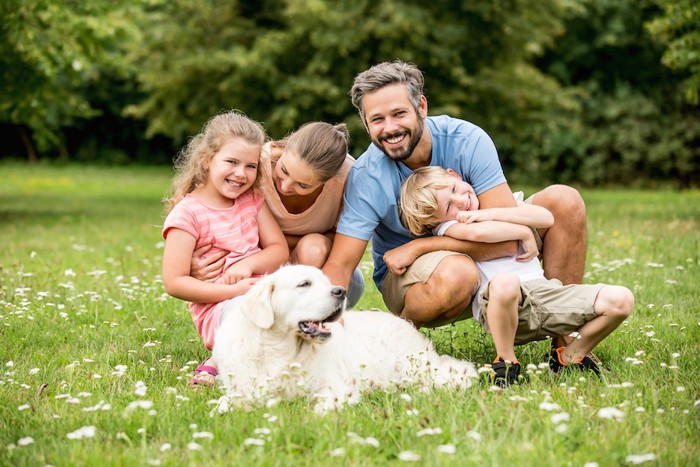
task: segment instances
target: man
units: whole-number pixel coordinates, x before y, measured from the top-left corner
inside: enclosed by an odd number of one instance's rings
[[[351,91],[351,98],[373,142],[350,170],[344,197],[344,205],[330,255],[323,270],[333,283],[347,286],[353,270],[359,263],[370,238],[375,269],[373,277],[390,311],[409,320],[417,327],[425,326],[434,327],[471,316],[469,305],[479,285],[479,275],[472,259],[484,260],[513,255],[517,248],[516,242],[481,244],[444,237],[413,237],[401,224],[397,208],[401,183],[415,168],[437,165],[453,169],[474,187],[482,208],[515,207],[514,198],[503,174],[494,144],[484,131],[471,123],[445,116],[428,117],[428,104],[423,92],[423,75],[414,65],[397,61],[378,64],[357,75]],[[536,194],[533,202],[550,210],[556,219],[552,227],[538,231],[541,240],[545,277],[560,279],[564,284],[581,282],[585,264],[586,242],[585,206],[578,192],[570,187],[555,184]]]

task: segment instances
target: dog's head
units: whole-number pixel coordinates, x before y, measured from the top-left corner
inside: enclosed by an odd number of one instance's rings
[[[242,308],[243,313],[257,326],[264,329],[274,329],[284,332],[294,332],[306,340],[323,341],[330,337],[331,333],[323,324],[337,320],[341,316],[345,303],[346,291],[343,287],[333,286],[325,275],[318,268],[301,265],[288,265],[260,280],[245,296]]]

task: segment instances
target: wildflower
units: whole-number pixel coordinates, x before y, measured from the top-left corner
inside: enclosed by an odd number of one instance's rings
[[[255,438],[246,438],[248,439],[244,440],[244,445],[247,446],[254,445],[259,446],[263,446],[265,443],[265,441],[261,439]]]
[[[212,433],[208,432],[196,432],[192,434],[192,437],[195,439],[207,438],[208,439],[214,439],[214,435]]]
[[[34,439],[30,437],[25,437],[18,440],[17,443],[18,446],[26,446],[34,443]]]
[[[398,459],[403,461],[410,462],[418,461],[422,458],[417,454],[411,451],[403,451],[398,455]]]
[[[162,452],[164,452],[171,449],[172,447],[173,446],[169,443],[164,443],[160,446],[159,450]]]
[[[636,464],[640,464],[646,462],[652,461],[656,459],[656,455],[653,453],[648,453],[650,454],[633,455],[627,456],[625,460],[626,462]]]
[[[438,449],[438,452],[445,454],[455,454],[456,452],[456,448],[454,445],[450,444],[446,444],[444,445],[439,445],[437,449]]]
[[[96,432],[96,426],[84,426],[73,432],[67,434],[68,439],[78,439],[91,438],[95,436]]]
[[[32,407],[28,404],[24,404],[19,406],[18,407],[18,411],[23,411],[31,408]]]
[[[136,382],[135,387],[135,394],[142,397],[146,395],[147,389],[147,387],[144,382],[140,380]]]
[[[569,421],[570,417],[568,413],[564,412],[552,415],[551,419],[552,423],[556,424],[560,423],[564,421]]]
[[[29,375],[33,375],[36,374],[41,370],[38,368],[33,368],[29,370]]]
[[[482,438],[480,434],[478,432],[471,430],[473,431],[468,431],[466,434],[466,436],[476,442],[480,442]]]
[[[539,408],[542,410],[549,411],[553,411],[558,410],[561,408],[559,404],[548,402],[544,402],[540,403]]]
[[[330,453],[330,457],[341,457],[345,455],[345,449],[343,448],[335,448],[337,449],[333,449]]]
[[[194,442],[191,442],[187,444],[187,449],[194,451],[201,450],[204,448],[199,444]]]
[[[610,419],[614,419],[619,420],[624,417],[624,412],[616,408],[612,407],[604,408],[599,410],[597,414],[599,418]]]
[[[126,407],[126,411],[131,411],[137,408],[148,410],[152,408],[153,403],[150,401],[141,400],[137,400],[137,401],[132,402]]]
[[[417,437],[420,437],[428,435],[437,435],[442,433],[442,432],[441,428],[437,427],[438,428],[428,428],[418,431],[416,434]]]

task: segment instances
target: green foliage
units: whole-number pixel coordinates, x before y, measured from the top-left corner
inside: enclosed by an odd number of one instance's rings
[[[5,96],[11,96],[0,101],[0,120],[28,128],[40,150],[61,149],[65,152],[62,130],[75,124],[77,120],[93,118],[98,114],[86,92],[90,85],[101,82],[107,76],[122,76],[127,65],[119,48],[120,44],[129,41],[133,30],[131,15],[133,1],[107,2],[90,2],[47,0],[6,0],[0,7],[0,80]]]
[[[635,177],[635,183],[692,186],[700,179],[697,98],[700,81],[699,8],[691,0],[542,0],[535,7],[527,0],[502,0],[486,2],[399,0],[256,0],[126,0],[91,2],[47,0],[8,0],[0,4],[0,83],[7,98],[0,102],[0,136],[13,143],[19,128],[29,158],[60,156],[64,160],[110,163],[165,163],[212,114],[235,107],[264,123],[271,137],[281,137],[309,120],[347,123],[354,156],[364,151],[370,140],[347,95],[355,75],[373,64],[397,58],[416,63],[425,73],[430,115],[447,114],[475,122],[493,137],[510,183],[528,182],[542,185],[554,182],[594,185]],[[0,150],[0,158],[17,151],[12,143]],[[32,139],[39,145],[39,155],[34,155]]]
[[[569,125],[549,133],[538,156],[519,155],[516,166],[533,175],[532,181],[556,180],[565,183],[603,184],[630,183],[670,183],[686,186],[695,185],[700,177],[700,123],[696,109],[684,105],[678,89],[678,79],[672,72],[658,66],[664,49],[645,32],[644,24],[659,14],[659,10],[651,0],[585,0],[580,3],[583,9],[566,23],[566,32],[539,62],[542,69],[559,80],[574,97],[575,105]]]
[[[688,76],[683,83],[686,101],[696,105],[700,104],[700,7],[695,0],[656,0],[657,4],[663,8],[663,15],[645,24],[652,35],[666,45],[666,49],[662,58],[662,63],[671,69],[686,72]]]
[[[566,99],[553,99],[559,87],[530,64],[531,57],[552,43],[554,36],[562,31],[560,17],[568,2],[544,1],[535,13],[528,2],[516,0],[478,4],[451,1],[423,2],[351,0],[341,2],[286,0],[273,0],[251,4],[239,2],[195,2],[184,0],[156,5],[145,18],[144,41],[135,48],[135,61],[143,63],[139,77],[146,98],[144,102],[129,109],[135,115],[149,119],[149,134],[163,133],[180,140],[197,131],[209,115],[229,106],[242,109],[264,123],[272,135],[279,136],[309,120],[345,121],[350,125],[358,154],[369,142],[347,96],[354,76],[372,63],[399,58],[417,63],[426,73],[431,113],[448,113],[478,121],[487,128],[510,134],[523,125],[511,116],[522,114],[524,110],[566,106]],[[531,110],[526,119],[541,125],[543,114]]]

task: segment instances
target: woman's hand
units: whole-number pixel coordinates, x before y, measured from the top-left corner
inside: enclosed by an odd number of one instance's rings
[[[190,275],[199,280],[211,282],[222,274],[225,262],[225,258],[228,253],[226,250],[222,250],[205,257],[201,257],[212,248],[215,239],[211,239],[211,243],[194,250],[190,267]]]

